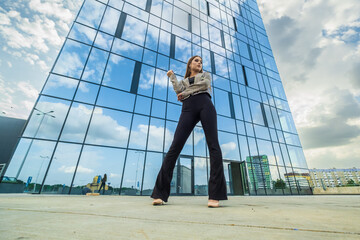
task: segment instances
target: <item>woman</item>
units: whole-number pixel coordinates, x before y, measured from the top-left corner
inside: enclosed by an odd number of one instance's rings
[[[107,174],[105,173],[103,178],[101,180],[101,185],[98,191],[100,194],[101,189],[103,189],[102,195],[103,194],[104,195],[106,180],[107,182]]]
[[[161,205],[167,202],[170,192],[170,186],[176,161],[186,141],[196,124],[200,121],[204,130],[206,139],[210,154],[210,177],[208,185],[209,195],[208,207],[219,207],[219,200],[227,200],[226,183],[223,167],[222,157],[222,153],[219,145],[217,131],[217,122],[216,111],[211,99],[211,77],[209,73],[203,72],[202,65],[202,58],[199,56],[194,56],[189,59],[184,79],[178,82],[173,71],[169,70],[167,74],[171,81],[174,89],[177,95],[178,101],[182,101],[182,110],[178,124],[175,132],[173,141],[166,155],[159,172],[151,198],[154,198],[153,205]]]

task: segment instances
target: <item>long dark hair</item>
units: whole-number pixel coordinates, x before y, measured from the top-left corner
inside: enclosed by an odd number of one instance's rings
[[[193,56],[189,59],[187,64],[186,71],[184,78],[184,79],[190,76],[191,74],[191,72],[190,65],[194,58],[198,57],[202,59],[200,56],[196,55],[194,56]],[[201,74],[203,71],[203,67],[200,71]]]

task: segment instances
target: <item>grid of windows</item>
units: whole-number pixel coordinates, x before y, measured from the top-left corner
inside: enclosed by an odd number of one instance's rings
[[[252,0],[243,1],[227,0],[184,0],[180,1],[146,0],[85,0],[39,97],[9,168],[7,174],[23,175],[22,181],[26,182],[29,176],[38,175],[37,182],[26,187],[28,191],[56,192],[77,194],[85,184],[91,184],[92,177],[111,171],[112,189],[116,194],[150,194],[163,157],[170,145],[182,109],[166,76],[166,70],[173,69],[179,79],[185,74],[187,60],[193,55],[202,55],[204,70],[212,73],[213,102],[217,110],[219,137],[224,161],[245,161],[247,157],[267,155],[266,172],[271,171],[272,183],[252,184],[259,181],[254,174],[246,174],[251,194],[280,194],[274,192],[282,181],[287,187],[288,194],[301,194],[305,192],[289,183],[296,181],[296,173],[291,177],[285,174],[306,172],[307,166],[297,133],[256,2]],[[201,171],[208,172],[209,158],[204,134],[199,122],[188,140],[181,154],[193,156],[195,165],[195,179]],[[257,174],[266,174],[261,162],[254,163],[249,160],[247,168],[260,170]],[[24,166],[34,161],[41,162],[41,170]],[[66,181],[56,180],[51,175],[65,176]],[[38,154],[47,156],[46,160],[39,161]],[[46,155],[40,151],[48,144]],[[50,117],[44,113],[50,111],[56,117]],[[200,182],[204,187],[207,183],[206,179]]]

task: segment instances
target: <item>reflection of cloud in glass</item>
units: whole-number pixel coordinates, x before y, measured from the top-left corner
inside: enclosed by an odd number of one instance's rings
[[[221,146],[222,152],[224,157],[230,152],[236,149],[236,145],[237,147],[236,143],[232,142],[228,142],[230,143],[221,144]]]
[[[77,19],[77,21],[85,24],[94,28],[98,28],[99,24],[105,8],[105,5],[93,0],[87,0],[84,5]]]
[[[77,86],[78,82],[79,81],[75,81],[72,79],[67,78],[55,75],[51,75],[46,85],[47,90],[49,90],[51,88],[57,88],[61,87],[70,88],[74,88]]]
[[[215,43],[221,46],[222,44],[221,38],[220,31],[219,29],[214,27],[210,25],[209,26],[210,40]]]
[[[101,30],[110,34],[114,36],[115,32],[118,22],[120,16],[120,12],[112,8],[108,7],[104,15],[104,17],[101,24],[100,30]]]
[[[206,169],[206,158],[194,157],[194,165],[196,169]]]
[[[196,128],[194,130],[194,146],[196,146],[200,141],[204,139],[205,136],[203,132],[200,130]]]
[[[80,24],[75,23],[69,35],[70,38],[81,41],[85,43],[91,44],[96,34],[96,31],[90,28]]]
[[[145,38],[144,37],[146,32],[147,24],[144,22],[130,16],[127,16],[126,21],[123,32],[122,37],[124,39],[140,45],[143,46]]]
[[[156,85],[162,88],[167,88],[168,84],[168,78],[165,71],[159,70],[160,69],[156,69],[155,85]]]
[[[109,176],[109,178],[121,178],[121,175],[119,174],[114,173],[110,173]]]
[[[54,72],[65,75],[77,78],[80,78],[81,73],[90,49],[90,47],[83,44],[81,44],[71,40],[67,40],[58,60],[57,61],[54,70]]]
[[[217,74],[226,78],[228,78],[228,70],[226,60],[227,59],[219,55],[215,54],[214,53],[215,66],[216,70],[216,74]]]
[[[143,71],[142,72],[140,79],[139,87],[143,89],[150,89],[152,87],[154,75],[154,70],[153,68],[149,68]]]
[[[63,166],[61,166],[58,170],[65,173],[74,173],[75,169],[75,166],[66,167],[64,164]],[[79,165],[77,169],[77,172],[80,173],[90,173],[94,172],[94,170],[84,167],[80,165]]]

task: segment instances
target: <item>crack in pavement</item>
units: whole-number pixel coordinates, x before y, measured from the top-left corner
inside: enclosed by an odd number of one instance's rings
[[[298,231],[308,232],[327,233],[339,234],[356,235],[360,236],[360,232],[354,232],[334,231],[326,230],[306,229],[286,227],[267,226],[253,225],[242,224],[218,223],[202,222],[190,221],[172,220],[152,219],[136,217],[121,216],[117,216],[104,214],[96,214],[88,213],[74,212],[58,211],[40,210],[32,209],[10,208],[4,208],[0,207],[0,209],[11,211],[35,212],[40,213],[62,214],[77,215],[88,216],[101,217],[114,218],[118,218],[147,221],[164,222],[168,223],[171,222],[176,223],[197,224],[210,225],[236,227],[259,228],[264,229],[275,230]]]

